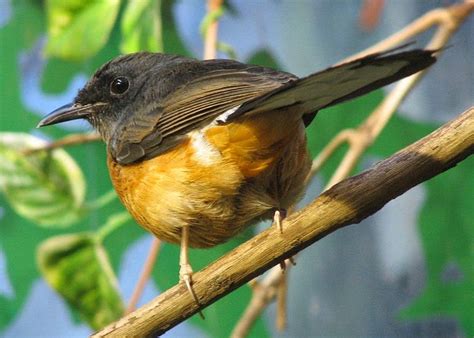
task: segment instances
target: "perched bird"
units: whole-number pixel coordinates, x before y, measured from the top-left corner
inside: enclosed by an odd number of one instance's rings
[[[73,103],[59,108],[40,121],[39,127],[81,118],[86,120],[96,128],[107,145],[107,161],[112,182],[122,202],[139,224],[164,241],[181,244],[180,276],[197,302],[191,283],[192,270],[188,260],[188,247],[210,247],[224,242],[249,225],[261,219],[274,217],[280,223],[282,213],[301,197],[311,162],[306,143],[305,127],[311,122],[319,110],[362,95],[424,69],[435,62],[434,51],[426,50],[393,51],[374,54],[300,78],[288,73],[229,60],[210,60],[202,61],[182,56],[143,52],[121,56],[103,65],[79,92]]]

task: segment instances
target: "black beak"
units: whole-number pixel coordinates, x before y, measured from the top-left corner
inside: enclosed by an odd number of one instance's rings
[[[41,127],[55,124],[72,120],[84,118],[92,113],[99,107],[105,105],[104,103],[99,103],[82,105],[77,103],[73,104],[68,104],[61,107],[55,110],[49,114],[38,123],[37,128]]]

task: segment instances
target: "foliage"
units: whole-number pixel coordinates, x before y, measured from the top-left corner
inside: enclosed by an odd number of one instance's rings
[[[42,78],[42,88],[45,92],[56,93],[64,91],[73,77],[80,73],[90,74],[100,65],[121,51],[126,53],[140,50],[161,51],[190,55],[176,29],[172,12],[173,0],[154,1],[150,0],[121,2],[117,0],[47,0],[44,8],[32,1],[14,1],[12,18],[0,31],[2,46],[0,50],[0,92],[10,99],[0,104],[2,129],[10,132],[0,134],[0,203],[4,208],[0,232],[0,249],[6,258],[7,272],[16,296],[10,298],[0,294],[0,330],[8,325],[22,308],[34,281],[40,276],[36,267],[35,252],[38,247],[39,270],[45,279],[91,327],[98,328],[119,317],[124,308],[117,289],[115,275],[124,253],[145,232],[136,225],[121,226],[132,222],[116,199],[110,193],[111,188],[105,163],[105,150],[103,144],[89,144],[71,149],[27,155],[25,149],[46,142],[28,134],[38,121],[38,117],[24,107],[21,98],[18,59],[21,53],[32,48],[44,32],[48,31],[48,41],[45,49],[48,56]],[[470,309],[474,308],[474,257],[472,253],[474,238],[472,223],[474,212],[464,197],[474,189],[472,158],[448,173],[425,184],[427,197],[420,215],[420,228],[428,269],[427,286],[422,295],[401,314],[404,319],[443,314],[459,319],[468,335],[474,334]],[[307,131],[313,156],[342,128],[358,125],[383,97],[380,91],[362,98],[330,109],[320,115]],[[243,287],[204,310],[208,320],[192,318],[190,322],[214,337],[227,336],[250,300],[250,289]],[[435,127],[396,116],[369,152],[370,156],[384,157],[425,135]],[[178,250],[177,246],[164,245],[161,255],[167,258],[160,260],[152,279],[162,291],[178,282]],[[201,268],[253,235],[250,230],[228,243],[209,250],[191,250],[191,262],[195,269]],[[279,67],[268,50],[258,50],[247,62]],[[42,131],[47,138],[58,138],[67,134],[62,128],[54,127]],[[339,152],[324,169],[322,174],[327,179],[342,156]],[[269,331],[260,320],[252,331],[253,336],[266,337]],[[453,280],[444,278],[444,270],[454,264],[459,271],[459,277]],[[203,30],[214,17],[207,17]]]
[[[119,319],[123,313],[124,307],[118,291],[117,282],[106,253],[100,242],[93,233],[78,233],[51,237],[42,243],[38,250],[38,263],[41,272],[50,285],[74,307],[89,325],[95,329],[99,329],[112,321]]]
[[[60,57],[66,59],[79,60],[83,60],[95,54],[104,46],[107,41],[117,15],[120,3],[119,0],[90,0],[86,1],[68,0],[48,0],[46,3],[46,9],[48,17],[48,33],[49,37],[45,52],[50,56]]]
[[[0,188],[14,210],[24,217],[43,226],[67,226],[77,221],[81,216],[85,190],[85,184],[83,175],[76,163],[65,151],[60,149],[49,153],[39,152],[26,157],[21,149],[32,148],[46,144],[45,141],[31,135],[22,133],[0,133]]]
[[[124,53],[130,53],[138,51],[159,51],[163,50],[161,34],[161,27],[160,12],[161,10],[160,1],[152,0],[143,0],[141,1],[129,1],[125,10],[121,24],[122,39],[121,50]]]

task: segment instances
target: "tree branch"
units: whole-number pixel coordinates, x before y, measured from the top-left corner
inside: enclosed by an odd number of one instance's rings
[[[281,282],[282,273],[283,273],[280,266],[274,266],[265,276],[261,281],[255,279],[248,283],[252,289],[252,297],[247,307],[231,333],[232,338],[246,337],[252,326],[263,310],[273,301],[274,297],[278,296],[279,286]],[[285,260],[286,269],[285,274],[287,275],[292,264],[291,259]],[[282,320],[277,313],[277,330],[279,325],[278,321]]]
[[[147,283],[153,271],[153,268],[157,259],[161,244],[161,241],[154,236],[148,255],[141,272],[136,285],[124,314],[130,313],[136,309],[136,306],[141,297]]]
[[[101,140],[100,135],[94,132],[90,133],[86,133],[74,134],[66,136],[65,137],[46,144],[43,146],[33,148],[29,148],[24,150],[24,155],[28,156],[29,155],[41,151],[48,151],[69,146],[82,144]]]
[[[474,152],[474,106],[467,111],[429,135],[404,149],[359,175],[347,179],[329,189],[302,210],[293,214],[283,221],[284,231],[281,235],[276,227],[271,227],[238,247],[205,268],[193,275],[193,287],[204,308],[260,274],[332,232],[345,226],[359,222],[379,210],[388,202],[413,187],[451,168]],[[200,310],[183,285],[177,284],[141,308],[110,325],[94,335],[96,338],[110,335],[123,336],[144,336],[162,334]]]
[[[216,57],[217,42],[218,26],[218,21],[216,20],[210,24],[205,34],[204,48],[204,52],[203,59],[207,60],[208,59],[215,59]],[[208,13],[214,12],[222,6],[223,0],[208,0],[207,7]]]
[[[374,45],[341,61],[339,64],[351,61],[369,54],[380,52],[397,46],[435,26],[443,27],[443,33],[437,33],[443,35],[438,40],[431,43],[437,45],[442,44],[441,38],[446,35],[450,35],[456,31],[460,25],[471,13],[474,9],[474,0],[468,0],[462,3],[458,3],[445,8],[438,8],[430,11],[414,21],[403,29]],[[430,48],[436,48],[435,46],[431,45]]]

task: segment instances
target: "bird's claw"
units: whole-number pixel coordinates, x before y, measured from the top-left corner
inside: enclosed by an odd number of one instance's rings
[[[193,283],[192,278],[192,274],[193,272],[191,266],[188,264],[181,266],[179,276],[180,274],[180,281],[185,283],[187,289],[189,293],[194,300],[196,304],[197,304],[199,308],[201,305],[195,292],[192,286]],[[202,319],[205,319],[204,314],[200,311],[199,310],[199,314]]]

